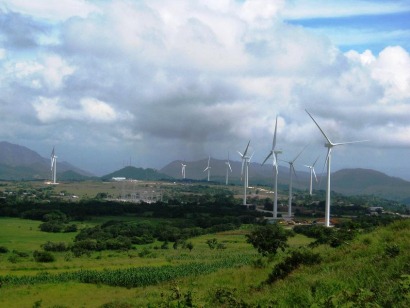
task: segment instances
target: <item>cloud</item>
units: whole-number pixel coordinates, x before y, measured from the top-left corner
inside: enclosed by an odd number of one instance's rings
[[[132,117],[128,114],[119,114],[108,104],[93,98],[85,98],[81,99],[78,106],[72,107],[65,106],[60,98],[50,98],[40,97],[33,105],[38,119],[44,123],[56,122],[62,120],[66,121],[69,120],[100,123],[111,123],[120,119],[125,120]]]
[[[45,1],[8,3],[6,14],[24,29],[36,24],[35,31],[26,36],[20,31],[2,37],[0,53],[1,111],[8,116],[3,119],[3,127],[13,128],[16,136],[27,137],[27,124],[32,126],[32,139],[35,132],[50,144],[55,137],[73,151],[77,151],[79,137],[87,151],[105,146],[108,153],[137,153],[147,165],[159,167],[173,159],[196,159],[206,157],[211,152],[214,157],[225,157],[227,151],[241,149],[251,138],[256,161],[265,157],[271,143],[275,118],[279,115],[278,146],[290,157],[312,139],[315,146],[323,143],[322,136],[304,110],[306,107],[335,141],[370,139],[376,141],[362,147],[403,147],[410,144],[405,135],[410,126],[406,117],[409,111],[409,53],[404,47],[386,45],[379,54],[371,50],[341,51],[329,37],[283,19],[288,13],[289,1],[248,0],[244,1],[179,1],[171,3],[157,0],[141,1],[112,0],[97,2],[69,0],[61,2],[61,11],[53,4],[43,12]],[[368,10],[364,1],[359,2],[360,11],[375,14],[387,8],[380,3]],[[332,13],[330,4],[321,4],[315,15],[326,16]],[[304,1],[291,16],[313,16],[314,10],[304,12]],[[349,153],[340,160],[349,163],[354,160]],[[343,15],[353,14],[352,9],[344,5]],[[387,11],[395,11],[401,4],[397,4]],[[16,44],[25,40],[31,44]]]
[[[85,17],[92,13],[99,12],[98,7],[85,0],[60,0],[57,2],[45,0],[28,1],[22,0],[4,0],[2,3],[3,10],[17,11],[27,15],[29,15],[39,19],[44,19],[54,21],[61,21],[75,16],[80,17]]]

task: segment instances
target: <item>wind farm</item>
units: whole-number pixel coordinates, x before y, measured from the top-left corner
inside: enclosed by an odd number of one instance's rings
[[[343,1],[270,0],[88,1],[80,0],[46,1],[1,0],[0,7],[0,276],[0,307],[304,307],[408,307],[410,295],[410,219],[410,39],[410,1],[351,0]]]

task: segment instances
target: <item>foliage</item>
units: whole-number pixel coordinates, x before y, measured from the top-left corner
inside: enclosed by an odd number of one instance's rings
[[[22,285],[44,283],[59,283],[71,281],[75,281],[83,283],[104,284],[112,286],[133,287],[145,286],[158,284],[158,283],[192,275],[203,275],[211,273],[224,268],[229,268],[241,265],[250,264],[252,258],[240,256],[232,256],[210,263],[188,263],[173,266],[169,265],[149,267],[139,267],[119,269],[106,269],[101,271],[93,270],[84,270],[52,274],[45,272],[41,272],[34,276],[16,276],[12,275],[0,276],[0,284],[5,285]],[[36,251],[35,254],[39,256],[52,255],[47,252],[40,252]]]
[[[400,251],[400,247],[398,245],[394,244],[387,244],[385,248],[385,253],[388,257],[393,258],[399,255]]]
[[[217,288],[214,293],[214,295],[213,302],[219,306],[223,305],[223,306],[227,305],[227,307],[236,307],[245,308],[250,307],[252,306],[248,304],[242,300],[238,298],[237,293],[236,295],[237,291],[235,288]]]
[[[4,246],[0,246],[0,253],[6,253],[10,250],[8,248]]]
[[[270,285],[280,279],[283,279],[289,275],[293,271],[302,265],[311,265],[320,263],[322,260],[320,254],[312,252],[313,251],[303,248],[305,249],[300,249],[292,251],[283,261],[275,265],[266,282]]]
[[[291,230],[286,230],[278,224],[267,224],[269,225],[260,226],[256,227],[250,234],[246,235],[248,243],[252,244],[263,256],[271,255],[275,255],[278,249],[284,251],[286,247],[288,247],[287,241],[289,237],[295,235]]]
[[[55,261],[55,257],[49,252],[47,251],[37,251],[37,250],[33,252],[33,256],[35,261],[38,262],[46,263],[53,262]]]
[[[69,249],[69,248],[67,244],[63,242],[55,242],[47,241],[46,243],[42,245],[42,248],[46,251],[50,251],[59,252],[68,251]]]
[[[310,244],[311,248],[317,246],[321,244],[328,244],[332,247],[337,247],[341,245],[346,243],[354,238],[357,233],[353,230],[347,229],[343,229],[330,228],[320,225],[302,225],[298,226],[294,226],[294,230],[296,233],[303,234],[309,237],[315,238],[317,240]]]

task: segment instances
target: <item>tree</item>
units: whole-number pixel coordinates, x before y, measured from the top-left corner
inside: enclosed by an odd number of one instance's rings
[[[247,236],[247,242],[253,245],[263,256],[274,255],[276,254],[278,249],[284,251],[286,247],[288,247],[287,241],[288,237],[295,235],[292,230],[286,230],[278,224],[267,224],[269,225],[260,226],[255,229],[249,234]]]

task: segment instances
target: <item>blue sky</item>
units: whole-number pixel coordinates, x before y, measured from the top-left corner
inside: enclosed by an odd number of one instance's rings
[[[407,159],[410,149],[410,15],[410,2],[404,1],[246,0],[209,0],[151,1],[111,0],[99,1],[73,0],[47,1],[4,0],[0,5],[0,112],[2,116],[0,139],[29,147],[47,158],[55,145],[58,158],[97,174],[104,174],[120,168],[130,159],[136,166],[160,168],[175,159],[197,160],[210,156],[224,160],[227,153],[242,149],[249,139],[255,152],[254,161],[262,161],[270,149],[275,119],[278,114],[278,145],[283,151],[283,159],[291,158],[309,143],[296,168],[301,169],[320,154],[324,157],[323,138],[304,110],[309,110],[335,142],[368,139],[368,143],[336,148],[331,169],[352,168],[371,168],[410,180],[410,166]]]

